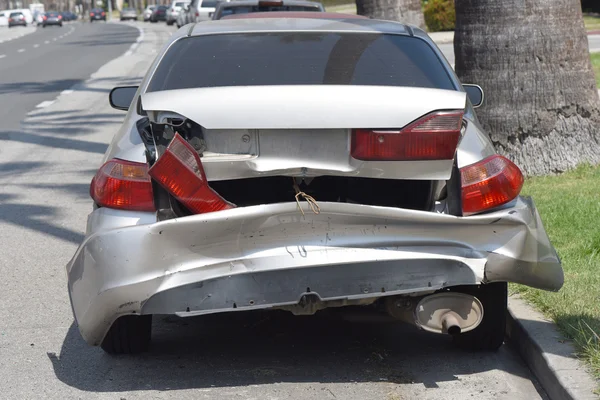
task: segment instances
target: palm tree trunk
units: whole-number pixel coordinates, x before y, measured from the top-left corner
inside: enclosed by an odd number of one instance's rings
[[[463,83],[476,83],[482,86],[486,95],[484,104],[476,113],[500,153],[509,156],[530,176],[564,171],[582,162],[600,163],[600,103],[589,56],[587,39],[579,0],[456,0],[456,27],[454,43],[456,59],[456,72]]]
[[[397,21],[416,26],[425,30],[425,25],[424,18],[421,6],[421,0],[356,0],[357,14],[366,16],[377,19]]]

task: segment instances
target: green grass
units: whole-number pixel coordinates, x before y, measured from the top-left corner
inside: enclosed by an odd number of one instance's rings
[[[600,87],[600,53],[593,53],[589,56],[591,57],[592,66],[594,70],[595,73],[597,86]]]
[[[558,176],[537,177],[528,179],[525,184],[523,194],[532,196],[537,206],[547,231],[562,261],[565,277],[565,284],[558,293],[547,292],[516,285],[511,287],[554,320],[562,331],[575,342],[580,356],[590,367],[590,372],[600,380],[600,167],[581,166],[576,169]]]
[[[584,15],[584,23],[587,31],[594,30],[600,30],[600,16],[596,15]]]

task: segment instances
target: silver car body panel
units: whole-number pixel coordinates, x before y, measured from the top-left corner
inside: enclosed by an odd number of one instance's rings
[[[564,281],[560,261],[549,240],[532,200],[519,198],[487,214],[459,217],[442,213],[445,208],[441,203],[431,212],[355,204],[318,202],[322,213],[300,212],[295,202],[242,207],[203,215],[196,215],[159,222],[155,213],[123,211],[98,208],[89,215],[86,237],[67,266],[68,286],[74,313],[83,337],[89,344],[99,344],[115,319],[122,315],[164,313],[186,316],[209,313],[283,307],[296,304],[306,294],[313,294],[323,301],[365,301],[382,296],[424,294],[446,287],[501,281],[515,282],[547,290],[558,290]],[[227,114],[224,122],[210,116],[221,111],[201,99],[205,108],[181,104],[171,110],[153,93],[145,94],[149,81],[164,53],[173,42],[188,35],[277,30],[335,30],[412,35],[428,43],[443,61],[443,55],[423,31],[400,24],[371,20],[340,21],[300,19],[283,21],[272,19],[209,21],[181,28],[162,49],[140,85],[133,104],[138,104],[141,94],[145,104],[156,104],[157,110],[194,114],[200,124],[206,121],[214,127],[206,131],[216,147],[241,146],[219,136],[229,135],[275,133],[285,124],[272,113],[274,127],[253,129]],[[138,107],[131,107],[105,155],[105,160],[117,157],[131,161],[146,162],[145,150],[134,123],[141,118]],[[467,99],[465,110],[467,124],[457,150],[457,164],[462,167],[495,153],[490,141],[482,130]],[[223,153],[207,154],[203,161],[209,181],[236,175],[227,168],[241,161],[223,159]],[[458,90],[453,95],[439,94],[450,102],[465,104],[464,90],[449,65],[443,65]],[[271,163],[257,166],[252,173],[292,168],[294,161],[280,159]],[[344,175],[343,162],[326,160],[314,169]],[[248,143],[244,162],[251,163],[257,150]],[[410,116],[397,113],[389,126],[407,121]],[[332,134],[347,135],[352,126],[331,128]],[[366,116],[347,114],[355,122]],[[304,134],[313,129],[295,127]],[[213,90],[211,94],[220,95],[227,91]],[[439,101],[434,95],[429,102]]]
[[[142,219],[134,216],[125,222],[126,213],[110,213],[98,208],[91,215],[89,220],[97,219],[95,213],[103,213],[102,220],[116,219],[113,223],[90,222],[98,230],[88,235],[67,267],[69,289],[77,322],[85,340],[98,345],[117,316],[135,313],[176,313],[183,316],[207,313],[277,307],[296,303],[307,290],[324,300],[369,298],[400,294],[427,292],[449,286],[487,282],[496,280],[509,281],[549,290],[561,288],[563,277],[559,260],[541,224],[533,203],[519,198],[511,207],[484,215],[465,217],[384,207],[334,203],[320,203],[321,213],[317,215],[307,212],[302,216],[295,203],[253,206],[141,225],[116,227],[120,224],[139,223]],[[342,271],[349,271],[354,280],[344,283],[345,293],[319,282],[344,281]],[[250,289],[248,279],[267,291],[261,294]],[[224,293],[216,289],[233,288],[240,285],[236,291]]]

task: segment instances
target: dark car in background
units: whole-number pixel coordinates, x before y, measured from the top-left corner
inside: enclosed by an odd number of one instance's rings
[[[101,8],[96,8],[91,10],[89,14],[90,18],[90,22],[101,20],[106,21],[106,15],[105,11]]]
[[[150,20],[150,22],[166,21],[167,19],[167,14],[168,6],[162,5],[157,7],[156,7],[152,13]]]
[[[26,18],[22,12],[11,12],[9,16],[8,23],[8,27],[10,28],[16,26],[27,26]]]
[[[64,11],[66,12],[61,12],[60,15],[62,16],[62,20],[65,21],[72,21],[77,20],[77,15],[74,13],[70,11]]]
[[[247,14],[259,12],[325,12],[324,8],[322,4],[317,2],[308,1],[288,0],[284,1],[280,0],[239,0],[241,1],[223,2],[219,2],[212,17],[213,20],[218,20],[226,16],[241,14]]]
[[[62,27],[64,18],[63,17],[60,13],[56,12],[48,12],[43,15],[43,19],[42,26],[44,28],[47,26],[58,26]]]

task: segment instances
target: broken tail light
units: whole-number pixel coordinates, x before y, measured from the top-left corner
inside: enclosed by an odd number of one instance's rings
[[[155,211],[153,199],[152,185],[148,173],[148,167],[146,163],[139,163],[116,159],[112,159],[104,164],[97,172],[92,180],[89,193],[98,206],[125,210],[146,211]]]
[[[463,111],[441,111],[428,114],[399,130],[358,129],[352,130],[351,153],[353,158],[366,161],[401,161],[440,160],[453,159],[460,136],[460,132],[462,125]]]
[[[502,156],[498,155],[493,155],[481,161],[465,167],[461,168],[462,197],[463,213],[466,215],[484,211],[499,206],[515,199],[519,194],[523,184],[524,180],[523,176],[520,170],[513,162]]]
[[[197,214],[213,212],[233,208],[232,204],[226,201],[210,188],[207,181],[200,157],[193,147],[177,133],[162,156],[161,155],[148,172],[150,176],[176,198],[193,213]]]

